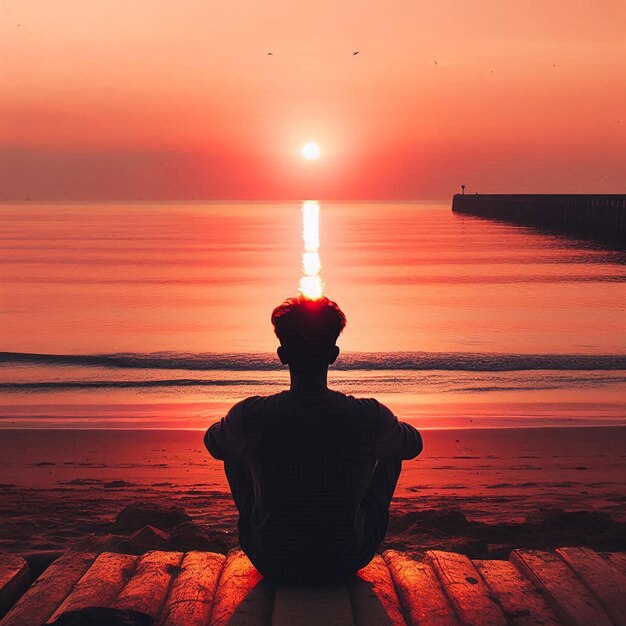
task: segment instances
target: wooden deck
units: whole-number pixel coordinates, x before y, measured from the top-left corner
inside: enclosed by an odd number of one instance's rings
[[[378,556],[346,585],[317,588],[275,587],[264,579],[240,550],[233,550],[227,556],[206,552],[149,552],[140,557],[113,553],[92,554],[68,553],[55,561],[28,589],[28,566],[22,558],[0,553],[0,611],[6,612],[0,626],[39,626],[52,623],[65,612],[92,606],[132,609],[151,616],[158,626],[383,626],[387,625],[452,626],[523,626],[567,624],[573,626],[626,626],[626,553],[599,553],[587,548],[560,548],[555,553],[531,550],[515,550],[508,561],[474,561],[455,553],[431,551],[419,562],[393,549]]]

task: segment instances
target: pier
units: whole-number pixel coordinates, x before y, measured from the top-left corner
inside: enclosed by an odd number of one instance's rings
[[[514,224],[533,227],[553,233],[599,242],[612,248],[622,250],[626,248],[626,194],[494,194],[454,194],[452,205],[453,212],[503,221]]]

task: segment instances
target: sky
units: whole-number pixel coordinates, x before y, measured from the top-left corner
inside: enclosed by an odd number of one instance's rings
[[[192,0],[106,0],[0,0],[0,200],[343,199],[447,199],[465,183],[468,193],[623,193],[626,173],[626,3],[622,0],[398,0],[392,1]],[[322,154],[316,162],[303,160],[299,150],[309,140],[318,143]]]

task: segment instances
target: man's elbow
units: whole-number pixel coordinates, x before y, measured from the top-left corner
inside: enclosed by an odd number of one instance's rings
[[[422,452],[423,448],[423,441],[421,435],[418,430],[408,424],[407,426],[411,429],[412,433],[411,444],[406,456],[403,458],[406,460],[412,459],[418,456]]]
[[[219,424],[213,424],[206,432],[204,436],[204,444],[208,451],[215,459],[220,460],[224,460],[223,455],[215,439],[216,428]]]

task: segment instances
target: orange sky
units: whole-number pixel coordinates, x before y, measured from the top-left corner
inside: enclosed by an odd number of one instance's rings
[[[334,198],[447,198],[464,182],[470,192],[624,192],[626,173],[626,3],[622,0],[527,0],[518,3],[499,0],[397,0],[393,2],[318,0],[306,3],[287,0],[209,0],[105,2],[100,0],[0,0],[0,199]],[[319,162],[305,162],[298,153],[303,142],[318,141],[323,153]]]

